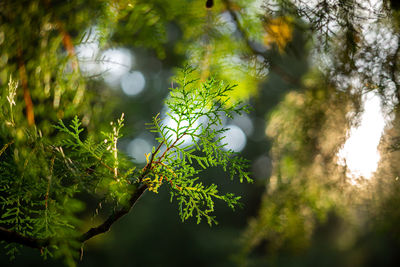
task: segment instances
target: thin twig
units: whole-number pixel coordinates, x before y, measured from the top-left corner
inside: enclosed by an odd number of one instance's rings
[[[0,157],[8,147],[9,146],[13,144],[15,142],[13,140],[5,144],[1,150],[0,151]]]

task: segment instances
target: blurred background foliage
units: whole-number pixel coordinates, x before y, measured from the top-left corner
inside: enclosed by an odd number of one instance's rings
[[[7,105],[9,77],[13,77],[19,84],[16,93],[15,117],[10,118],[4,108],[1,119],[1,147],[14,139],[23,168],[32,178],[41,174],[35,166],[46,166],[42,172],[48,171],[44,156],[31,155],[35,150],[25,129],[31,134],[36,128],[49,142],[59,138],[52,126],[59,118],[68,121],[78,114],[90,135],[106,129],[110,121],[125,113],[124,137],[118,145],[140,167],[144,166],[145,156],[156,143],[144,126],[156,113],[166,113],[165,101],[175,70],[187,63],[195,67],[202,81],[211,76],[238,85],[232,93],[233,101],[242,100],[254,107],[250,114],[226,120],[228,146],[250,160],[254,184],[244,185],[223,178],[224,173],[211,169],[204,176],[222,177],[218,182],[223,190],[243,196],[244,208],[233,212],[223,205],[217,205],[215,212],[220,225],[211,228],[205,224],[196,225],[194,221],[182,224],[165,188],[161,188],[158,195],[148,192],[128,215],[114,225],[110,232],[87,242],[81,266],[260,266],[386,266],[399,264],[399,178],[399,73],[398,69],[400,12],[396,1],[382,1],[214,0],[210,9],[203,0],[112,0],[108,1],[86,0],[57,1],[53,0],[13,1],[0,1],[0,66],[1,106]],[[343,150],[354,131],[363,125],[363,115],[371,108],[368,99],[376,99],[382,116],[375,119],[384,122],[379,137],[380,162],[375,174],[355,175]],[[99,204],[89,196],[78,196],[87,206],[65,205],[66,214],[79,211],[78,227],[85,230],[99,223],[106,214],[93,215]],[[4,252],[0,257],[1,266],[46,266],[61,265],[57,259],[42,260],[39,252],[25,247],[12,263]],[[362,146],[357,148],[362,165],[372,164],[362,159]],[[372,142],[366,139],[361,141],[364,147]],[[17,125],[11,132],[6,123]]]

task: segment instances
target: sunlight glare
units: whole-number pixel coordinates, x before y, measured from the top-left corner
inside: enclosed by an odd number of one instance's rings
[[[347,176],[349,177],[352,184],[356,184],[358,178],[362,177],[366,179],[370,179],[377,168],[380,157],[378,147],[385,125],[385,120],[382,111],[380,98],[372,92],[370,92],[365,95],[364,102],[364,111],[361,116],[359,126],[351,128],[349,132],[349,137],[341,149],[338,153],[338,163],[343,166],[347,166]]]

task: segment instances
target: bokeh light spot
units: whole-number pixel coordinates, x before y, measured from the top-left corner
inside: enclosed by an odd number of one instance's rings
[[[240,127],[244,132],[247,136],[251,136],[253,134],[254,130],[253,122],[252,121],[249,116],[245,114],[241,114],[240,116],[235,116],[234,120],[234,124]]]
[[[124,74],[122,77],[121,82],[121,87],[124,93],[130,96],[134,96],[137,95],[142,92],[145,87],[146,83],[145,78],[141,72],[137,71],[132,71],[134,72]]]
[[[111,86],[116,87],[120,82],[121,77],[128,72],[134,64],[134,57],[131,52],[127,49],[121,48],[116,49],[109,49],[102,53],[100,60],[102,70],[104,73],[103,75],[105,82]]]
[[[235,125],[229,125],[225,127],[228,129],[223,135],[226,137],[223,139],[223,143],[226,143],[224,149],[228,150],[232,150],[235,152],[239,152],[243,150],[246,144],[247,139],[245,134],[242,130],[242,129]]]
[[[380,98],[372,92],[366,94],[364,101],[364,111],[362,115],[359,127],[355,127],[350,130],[349,137],[338,154],[339,160],[339,164],[347,166],[348,170],[347,175],[352,181],[350,182],[354,184],[359,177],[363,177],[367,179],[371,178],[373,173],[376,171],[380,157],[378,147],[385,125],[385,120],[382,111]]]
[[[145,154],[151,152],[152,147],[148,141],[142,138],[136,138],[129,143],[127,149],[129,155],[133,158],[134,162],[141,164],[146,162]]]

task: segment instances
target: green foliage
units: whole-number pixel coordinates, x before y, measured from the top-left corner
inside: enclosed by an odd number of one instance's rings
[[[214,199],[225,201],[229,207],[233,208],[239,204],[240,197],[231,193],[221,194],[215,184],[200,181],[199,173],[205,169],[219,166],[230,173],[231,177],[238,176],[240,181],[252,182],[246,171],[247,161],[241,158],[235,153],[224,148],[224,133],[226,129],[222,128],[221,116],[230,116],[246,111],[248,107],[238,104],[229,104],[229,93],[234,87],[212,79],[202,83],[193,77],[194,70],[186,67],[177,79],[178,86],[171,89],[170,97],[166,103],[169,109],[166,116],[173,122],[173,126],[156,116],[150,126],[150,130],[159,134],[157,138],[159,144],[147,156],[147,165],[141,170],[136,170],[131,161],[120,153],[117,146],[124,123],[124,114],[115,122],[110,122],[110,132],[102,132],[103,138],[90,134],[83,138],[85,131],[80,120],[75,116],[68,126],[61,120],[54,127],[59,133],[55,145],[44,138],[39,130],[27,129],[19,139],[18,135],[9,137],[0,152],[0,176],[2,182],[0,188],[0,205],[2,212],[0,223],[8,229],[26,237],[42,240],[42,252],[43,256],[63,255],[69,265],[73,265],[81,239],[81,220],[77,214],[84,209],[84,203],[79,195],[91,194],[101,202],[105,201],[111,203],[116,207],[130,208],[130,200],[142,184],[155,193],[164,182],[170,187],[171,199],[176,199],[182,222],[195,216],[198,224],[204,217],[209,224],[216,223],[215,218],[211,215],[214,210]],[[13,99],[16,84],[10,79],[7,101],[2,102],[2,128],[12,133],[16,126],[13,117],[14,104]],[[7,245],[8,251],[13,255],[16,251],[16,247]],[[17,145],[24,143],[24,149]]]
[[[83,141],[81,140],[80,133],[85,130],[81,127],[81,123],[77,116],[72,121],[68,128],[61,119],[58,125],[54,125],[56,129],[69,135],[58,143],[60,146],[72,150],[67,153],[71,160],[79,165],[75,164],[82,177],[81,182],[83,187],[88,193],[95,192],[101,192],[106,198],[110,195],[110,199],[119,202],[126,202],[129,195],[129,183],[128,176],[135,170],[134,165],[127,169],[119,167],[129,165],[126,158],[120,158],[117,146],[118,140],[121,136],[120,131],[123,126],[124,114],[116,123],[110,122],[112,129],[109,133],[102,132],[105,139],[98,142],[95,141],[95,136],[90,136]]]
[[[210,225],[216,220],[208,214],[214,211],[214,198],[223,200],[232,208],[237,205],[240,198],[230,194],[220,195],[215,184],[207,186],[200,182],[197,176],[202,169],[221,166],[225,171],[229,170],[231,177],[239,176],[240,181],[251,181],[246,170],[247,162],[231,151],[225,150],[223,140],[226,129],[219,127],[222,123],[221,116],[226,116],[230,117],[235,113],[239,114],[247,109],[246,106],[241,107],[239,103],[228,106],[229,94],[233,87],[212,79],[202,83],[192,77],[193,69],[185,68],[177,79],[178,86],[171,89],[170,97],[166,102],[169,109],[167,115],[170,125],[163,121],[158,116],[154,117],[150,130],[161,135],[156,139],[159,143],[158,148],[153,148],[151,159],[147,161],[151,170],[144,179],[150,183],[150,190],[156,192],[163,182],[168,182],[171,189],[171,201],[176,198],[179,205],[179,211],[182,221],[194,216],[196,216],[198,224],[204,216]]]

